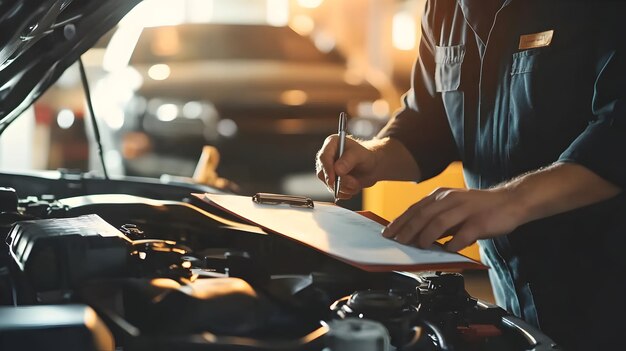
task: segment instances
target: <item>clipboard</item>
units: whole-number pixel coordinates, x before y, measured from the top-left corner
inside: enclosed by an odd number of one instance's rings
[[[261,203],[248,196],[217,194],[192,194],[212,205],[260,227],[268,232],[283,236],[319,251],[327,255],[361,269],[369,272],[447,270],[474,269],[488,269],[483,264],[460,254],[445,251],[440,245],[434,245],[432,249],[425,250],[405,245],[383,237],[380,233],[385,224],[383,219],[371,213],[360,214],[331,203],[313,201],[313,206],[295,206],[285,197],[280,201]],[[280,198],[281,194],[272,194]]]

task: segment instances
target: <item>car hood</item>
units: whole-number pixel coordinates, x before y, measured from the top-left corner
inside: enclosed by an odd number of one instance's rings
[[[103,35],[118,23],[120,19],[142,0],[51,0],[41,1],[10,0],[0,2],[0,133],[27,108],[43,94],[59,77],[69,67]]]

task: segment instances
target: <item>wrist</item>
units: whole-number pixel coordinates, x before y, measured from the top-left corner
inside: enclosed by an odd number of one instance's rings
[[[527,223],[535,219],[533,213],[533,205],[528,196],[529,194],[518,184],[508,184],[505,186],[492,189],[492,191],[495,191],[501,194],[504,198],[505,213],[510,217],[517,226]]]
[[[360,141],[361,145],[367,150],[369,151],[368,163],[368,167],[371,171],[371,176],[375,183],[376,182],[385,178],[381,171],[384,167],[379,166],[383,164],[387,157],[391,157],[385,151],[385,145],[388,141],[389,138],[384,138],[382,139],[375,139]]]
[[[374,173],[377,180],[390,180],[413,181],[419,180],[420,176],[419,169],[412,155],[401,141],[386,136],[385,138],[369,140],[363,143],[364,147],[371,151],[372,155],[372,161],[375,171]]]

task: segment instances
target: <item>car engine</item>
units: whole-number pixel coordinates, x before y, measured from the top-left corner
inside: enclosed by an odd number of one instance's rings
[[[6,237],[6,245],[1,255],[0,306],[0,349],[52,349],[77,350],[329,350],[530,350],[554,349],[554,343],[538,331],[499,308],[471,297],[465,290],[463,275],[457,272],[375,273],[363,271],[282,237],[265,233],[191,197],[185,197],[180,201],[152,199],[135,195],[105,194],[83,195],[57,199],[54,195],[18,197],[14,189],[4,187],[1,192],[0,225]]]

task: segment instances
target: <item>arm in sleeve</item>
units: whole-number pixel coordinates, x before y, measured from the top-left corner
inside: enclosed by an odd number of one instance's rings
[[[419,168],[422,180],[433,177],[445,169],[451,162],[459,159],[456,146],[443,105],[441,94],[435,91],[435,67],[433,34],[429,27],[434,20],[434,10],[428,1],[422,23],[422,38],[420,42],[419,57],[414,67],[410,90],[403,97],[403,106],[393,117],[378,135],[378,137],[389,137],[399,140],[409,151],[415,160]]]
[[[594,93],[592,107],[595,118],[568,148],[561,155],[559,161],[577,163],[587,168],[606,180],[623,189],[626,189],[626,46],[623,34],[626,26],[616,19],[608,32],[608,42],[613,47],[608,47],[598,62],[598,72],[594,87]],[[622,11],[615,11],[615,13],[625,13]]]

